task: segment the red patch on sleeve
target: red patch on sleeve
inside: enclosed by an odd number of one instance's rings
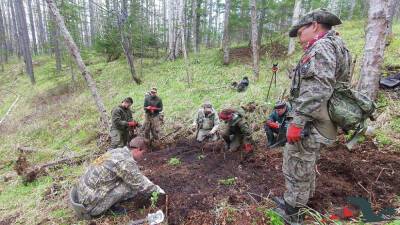
[[[302,60],[302,64],[304,64],[310,61],[311,57],[312,56],[306,55],[304,56],[303,56]]]

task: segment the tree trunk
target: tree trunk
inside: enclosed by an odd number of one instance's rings
[[[128,14],[127,10],[128,6],[127,4],[127,0],[122,0],[121,14],[119,15],[118,24],[121,35],[122,46],[128,63],[130,68],[130,72],[132,77],[132,80],[138,84],[141,84],[142,82],[138,76],[137,76],[134,64],[134,58],[132,44],[129,34],[128,25],[127,26],[128,20]]]
[[[167,42],[168,38],[167,33],[168,35],[167,30],[167,21],[166,0],[163,0],[163,31],[164,29],[163,35],[165,48],[166,52],[168,51]]]
[[[90,46],[90,38],[88,22],[86,14],[87,7],[86,0],[83,0],[83,17],[84,17],[83,22],[84,38],[86,45],[86,46]],[[107,10],[109,10],[109,3],[107,0],[108,3],[106,4],[107,6]],[[107,16],[107,18],[111,18],[109,17]],[[105,21],[106,23],[109,21]]]
[[[60,43],[60,32],[58,27],[54,23],[52,28],[51,31],[52,38],[53,52],[55,57],[56,63],[56,70],[57,74],[60,74],[62,69],[62,61]],[[51,14],[53,21],[55,21],[54,15]]]
[[[389,0],[388,13],[387,17],[388,23],[387,31],[387,35],[390,36],[392,35],[392,21],[394,20],[394,16],[396,12],[396,9],[398,9],[400,5],[400,0]],[[388,42],[387,44],[389,44]]]
[[[39,45],[42,51],[43,51],[43,49],[45,41],[45,32],[43,23],[42,12],[40,4],[40,0],[36,0],[36,11],[38,20],[37,23],[39,43]]]
[[[356,5],[356,0],[348,0],[350,1],[349,4],[350,4],[349,7],[350,5],[348,19],[351,20],[353,18],[355,5]]]
[[[331,12],[338,16],[339,16],[340,9],[339,4],[339,0],[330,0],[329,9]]]
[[[298,21],[299,19],[302,6],[302,0],[296,0],[295,2],[294,11],[293,9],[292,25],[295,25]],[[292,55],[294,53],[295,49],[295,42],[296,38],[289,38],[288,55]]]
[[[84,78],[90,90],[93,97],[99,113],[101,118],[101,126],[104,130],[108,130],[109,126],[109,119],[103,102],[101,97],[98,93],[97,89],[96,84],[87,68],[82,59],[78,48],[69,32],[66,27],[63,19],[60,13],[53,0],[46,0],[49,8],[52,12],[55,17],[56,22],[58,26],[61,31],[71,55],[74,59]]]
[[[44,36],[45,42],[49,42],[49,31],[48,16],[50,16],[47,9],[46,8],[46,0],[43,0],[43,20]],[[48,53],[49,52],[52,50],[48,49]]]
[[[11,16],[13,32],[13,36],[15,41],[15,50],[19,58],[22,54],[21,44],[20,42],[21,38],[19,36],[17,19],[15,11],[14,3],[13,0],[9,0],[9,8],[11,12]]]
[[[174,16],[174,6],[175,0],[169,0],[168,5],[168,57],[166,57],[170,60],[176,60],[175,49],[176,42],[175,37]]]
[[[259,54],[258,35],[258,30],[257,17],[257,13],[256,0],[250,0],[251,19],[252,35],[252,39],[251,37],[252,42],[252,46],[253,66],[253,73],[257,81],[259,78]]]
[[[94,5],[93,1],[96,1],[94,0],[89,0],[89,8],[90,24],[90,33],[91,41],[90,45],[92,46],[93,45],[95,41],[96,29],[95,16]]]
[[[185,5],[184,0],[179,0],[179,25],[181,36],[182,51],[184,58],[186,70],[187,80],[189,86],[190,86],[191,80],[189,70],[189,65],[186,46],[185,32],[184,13]]]
[[[16,11],[17,17],[18,30],[19,34],[20,42],[25,64],[26,71],[28,76],[29,77],[32,84],[35,84],[35,80],[32,61],[32,57],[30,48],[29,39],[28,29],[26,20],[26,16],[24,6],[22,0],[14,0],[14,6]]]
[[[197,10],[198,12],[197,5],[197,1],[200,1],[198,0],[192,0],[192,35],[192,45],[195,55],[198,51],[197,44],[198,43],[197,38],[198,40],[198,33],[195,31],[199,30],[197,28]]]
[[[260,16],[258,28],[258,32],[257,43],[259,47],[260,48],[262,40],[263,34],[263,29],[265,22],[266,10],[267,6],[266,4],[266,0],[261,0],[262,7]]]
[[[209,6],[208,17],[208,21],[207,38],[206,47],[209,48],[213,47],[212,46],[212,29],[213,13],[213,0],[209,0]]]
[[[15,35],[14,28],[15,28],[13,25],[13,20],[11,16],[11,11],[10,7],[6,7],[10,5],[10,3],[9,2],[5,3],[4,4],[3,10],[4,9],[8,8],[7,18],[8,24],[8,28],[7,26],[9,38],[9,44],[8,48],[11,52],[13,55],[16,51],[17,53],[17,46],[14,41],[15,41]],[[7,4],[9,5],[6,5]]]
[[[7,46],[6,41],[6,35],[4,23],[3,18],[3,13],[2,6],[0,6],[0,57],[1,71],[4,72],[4,64],[6,61]]]
[[[379,87],[379,82],[381,74],[381,67],[383,63],[384,57],[385,44],[386,36],[386,32],[388,24],[387,15],[388,4],[389,0],[369,0],[368,23],[366,29],[364,52],[363,60],[361,68],[360,79],[358,85],[358,90],[366,94],[372,99],[376,99]]]
[[[224,22],[223,41],[222,45],[223,47],[223,61],[224,65],[228,65],[230,61],[229,56],[229,50],[230,52],[229,45],[230,43],[229,24],[230,10],[231,0],[226,0],[225,3],[225,9]]]
[[[31,30],[32,43],[33,47],[34,54],[36,55],[38,54],[37,45],[36,36],[35,25],[33,16],[32,3],[33,0],[28,0],[28,4],[29,18]]]

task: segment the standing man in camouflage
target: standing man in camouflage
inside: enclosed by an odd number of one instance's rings
[[[71,189],[70,196],[70,201],[77,216],[81,219],[89,219],[92,217],[100,215],[110,209],[111,212],[118,214],[126,214],[126,209],[118,205],[120,202],[132,198],[137,198],[141,199],[150,197],[153,192],[157,192],[163,195],[166,193],[159,186],[154,184],[145,176],[141,173],[135,160],[140,160],[147,149],[147,144],[143,138],[135,138],[129,143],[129,147],[117,148],[107,152],[92,162],[84,174],[79,180],[78,184]]]
[[[220,121],[219,120],[217,113],[210,102],[206,101],[203,105],[198,111],[195,118],[193,125],[196,126],[196,139],[198,142],[202,142],[206,140],[207,138],[207,141],[215,141],[219,138],[218,137],[216,133],[218,129]]]
[[[113,109],[112,112],[111,121],[112,123],[110,131],[111,141],[111,148],[114,149],[114,148],[127,146],[129,142],[129,128],[136,128],[139,124],[133,120],[132,115],[130,108],[133,103],[132,97],[127,97],[122,101],[120,105]]]
[[[341,24],[341,20],[335,15],[323,9],[318,9],[307,14],[299,20],[298,24],[291,28],[289,37],[297,37],[305,52],[293,73],[290,97],[292,108],[287,134],[287,143],[284,150],[283,161],[283,171],[285,179],[286,189],[283,199],[275,198],[279,206],[276,210],[287,220],[293,224],[301,224],[303,219],[300,209],[305,206],[313,195],[315,190],[315,166],[319,157],[321,145],[330,145],[335,141],[337,133],[337,127],[331,120],[328,113],[328,102],[332,95],[337,84],[349,82],[351,57],[349,52],[342,40],[331,27]]]
[[[145,95],[144,104],[145,116],[144,129],[145,137],[149,140],[158,140],[159,138],[160,132],[160,128],[162,120],[160,113],[163,111],[163,104],[161,98],[157,96],[157,88],[153,87],[148,94]],[[150,135],[151,132],[151,137]]]
[[[221,137],[225,140],[226,144],[228,150],[232,151],[236,151],[241,149],[247,154],[252,153],[254,148],[254,142],[252,138],[252,133],[247,122],[244,117],[244,112],[229,108],[227,108],[222,110],[219,114],[219,119],[225,122],[221,127]]]

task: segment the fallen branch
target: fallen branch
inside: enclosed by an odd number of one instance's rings
[[[24,155],[20,155],[14,167],[14,169],[17,173],[18,175],[22,177],[24,183],[28,183],[33,181],[37,179],[42,172],[46,169],[48,169],[56,167],[60,165],[65,164],[69,165],[82,163],[87,156],[88,155],[84,155],[66,158],[47,163],[39,165],[31,166],[29,164],[26,159]]]
[[[20,96],[17,96],[17,97],[10,107],[9,108],[6,113],[0,121],[0,126],[5,120],[5,119],[7,116],[12,110],[20,98]]]
[[[20,153],[30,153],[37,152],[38,150],[38,149],[27,146],[18,146],[17,149]]]

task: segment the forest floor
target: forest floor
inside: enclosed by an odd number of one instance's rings
[[[282,149],[270,150],[265,149],[265,136],[261,127],[274,102],[288,85],[289,80],[285,72],[295,64],[301,53],[300,48],[293,57],[278,58],[278,53],[272,55],[267,43],[265,47],[266,55],[262,57],[260,79],[256,82],[252,76],[248,48],[240,45],[232,50],[234,61],[228,66],[222,66],[222,55],[219,49],[203,49],[199,55],[191,55],[190,67],[193,83],[187,87],[185,65],[182,59],[172,62],[150,59],[137,60],[137,70],[144,81],[143,85],[138,86],[131,82],[127,65],[123,58],[107,63],[102,55],[88,51],[83,51],[83,57],[93,75],[108,112],[127,96],[132,96],[134,100],[134,118],[143,121],[142,102],[145,93],[151,86],[157,86],[165,106],[165,119],[164,134],[168,134],[177,127],[185,127],[192,122],[193,115],[204,100],[211,100],[217,110],[228,105],[246,106],[252,103],[257,109],[248,115],[258,147],[254,156],[246,160],[237,152],[221,153],[222,143],[216,143],[210,146],[202,146],[192,141],[192,136],[185,134],[175,140],[168,140],[169,145],[157,149],[146,156],[146,160],[140,162],[140,167],[148,177],[168,192],[168,204],[160,202],[158,206],[168,211],[167,216],[169,224],[279,224],[270,210],[274,205],[269,197],[282,194],[284,190],[284,181],[281,169],[282,161]],[[0,127],[0,224],[125,224],[131,219],[143,218],[148,212],[154,212],[155,208],[138,209],[126,202],[131,211],[128,216],[106,216],[90,221],[77,221],[68,205],[68,192],[91,160],[105,150],[97,145],[99,133],[98,114],[82,78],[75,83],[71,82],[71,72],[79,73],[75,69],[71,71],[66,56],[61,74],[55,72],[54,59],[50,56],[36,56],[34,61],[37,84],[33,87],[22,72],[23,64],[15,59],[5,65],[5,71],[0,73],[0,119],[4,116],[14,102],[14,106]],[[311,210],[307,213],[309,221],[317,221],[319,216],[331,213],[338,207],[345,207],[347,196],[361,196],[370,200],[374,209],[378,210],[388,207],[400,208],[400,186],[398,176],[400,172],[400,101],[398,92],[382,91],[378,98],[379,114],[377,122],[373,124],[376,135],[366,139],[351,153],[342,145],[344,137],[333,147],[322,151],[318,165],[317,190],[309,205],[321,214]],[[71,156],[87,155],[87,159],[83,163],[61,166],[45,171],[32,182],[25,184],[13,169],[21,147],[33,151],[25,157],[31,165],[38,165]],[[353,54],[359,56],[354,78],[358,77],[364,40],[363,21],[345,22],[339,31]],[[399,67],[400,39],[395,35],[385,54],[385,67]],[[229,88],[230,82],[239,80],[244,76],[250,77],[250,88],[244,93],[237,93]],[[281,69],[278,73],[277,86],[272,85],[270,99],[266,99],[268,85],[271,78],[270,68],[274,62],[278,62]],[[174,166],[169,162],[171,158],[179,158],[180,164]],[[395,34],[400,34],[400,24],[395,24],[394,29]],[[353,222],[357,223],[359,219],[355,218]]]

